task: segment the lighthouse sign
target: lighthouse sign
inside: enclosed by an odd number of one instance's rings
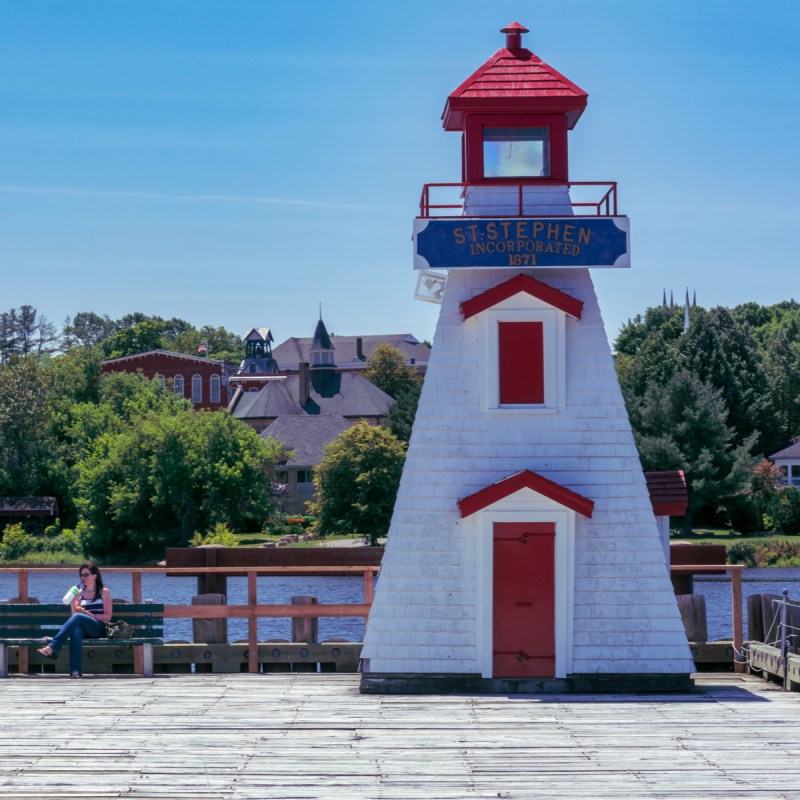
[[[553,267],[593,267],[626,268],[630,266],[629,245],[629,220],[627,216],[605,217],[570,217],[477,218],[471,217],[440,219],[414,219],[414,269]]]

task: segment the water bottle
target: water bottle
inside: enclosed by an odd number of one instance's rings
[[[80,590],[78,586],[72,586],[67,592],[63,598],[62,601],[65,605],[69,605],[72,601],[78,594]]]

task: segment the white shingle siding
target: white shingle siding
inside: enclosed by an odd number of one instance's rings
[[[576,518],[571,573],[574,583],[568,633],[570,672],[687,673],[693,668],[649,498],[588,270],[451,270],[448,281],[362,653],[373,672],[480,672],[488,643],[482,641],[480,611],[481,548],[470,525],[460,518],[456,501],[518,471],[530,469],[596,502],[592,519]],[[584,302],[582,320],[566,319],[566,394],[564,411],[552,414],[498,413],[480,411],[481,359],[480,325],[461,319],[460,303],[518,274],[523,272]]]

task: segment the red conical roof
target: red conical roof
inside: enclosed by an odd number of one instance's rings
[[[521,47],[521,35],[528,30],[516,22],[501,30],[507,34],[507,46],[498,51],[448,96],[443,115],[443,125],[446,130],[462,130],[464,126],[464,114],[469,112],[498,113],[566,113],[568,128],[573,128],[587,103],[588,94],[528,49]]]

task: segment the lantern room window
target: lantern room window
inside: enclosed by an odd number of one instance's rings
[[[485,178],[544,177],[550,177],[550,148],[548,127],[493,127],[483,129],[483,172]]]

